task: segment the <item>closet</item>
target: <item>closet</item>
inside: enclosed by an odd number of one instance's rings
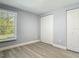
[[[49,15],[47,16],[41,17],[41,41],[45,43],[52,44],[53,44],[53,17],[55,16],[51,15]]]
[[[75,10],[71,10],[67,11],[67,49],[74,51],[79,52],[79,9],[73,9]]]

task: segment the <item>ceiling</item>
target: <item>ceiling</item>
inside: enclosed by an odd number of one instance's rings
[[[58,8],[71,5],[74,4],[79,3],[79,0],[0,0],[0,3],[6,4],[11,6],[25,10],[38,14],[41,14],[55,9]]]

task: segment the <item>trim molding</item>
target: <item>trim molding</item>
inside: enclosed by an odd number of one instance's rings
[[[53,44],[54,47],[59,47],[57,48],[66,49],[64,50],[68,49],[64,46],[57,44]]]
[[[40,42],[40,40],[33,40],[35,41],[31,41],[24,43],[13,45],[0,48],[0,51],[2,51],[14,48],[26,45],[38,42]]]

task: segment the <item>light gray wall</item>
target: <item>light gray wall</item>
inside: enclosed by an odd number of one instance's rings
[[[56,44],[60,44],[61,45],[66,46],[66,13],[64,9],[58,9],[60,10],[55,10],[53,14],[54,14],[54,43]]]
[[[74,4],[74,5],[63,7],[64,8],[59,8],[55,10],[51,11],[41,15],[41,16],[45,16],[51,14],[55,15],[54,16],[54,44],[61,45],[65,47],[66,47],[67,43],[66,45],[67,41],[66,43],[67,39],[67,34],[66,36],[67,32],[67,26],[65,25],[67,25],[66,12],[67,10],[76,9],[74,8],[79,8],[79,4]]]
[[[22,43],[26,42],[26,43],[30,41],[37,40],[41,39],[40,38],[40,33],[39,35],[40,31],[39,33],[40,29],[40,19],[39,21],[40,17],[39,16],[29,12],[25,11],[12,7],[4,5],[1,4],[0,7],[1,8],[13,11],[17,12],[17,37],[16,41],[7,42],[1,43],[0,42],[0,47],[4,47],[10,45]]]
[[[18,11],[18,37],[19,35],[18,39],[21,39],[21,43],[23,40],[23,42],[26,41],[30,41],[33,40],[31,41],[35,40],[39,40],[39,25],[40,27],[39,17],[35,15],[28,13],[20,11]]]

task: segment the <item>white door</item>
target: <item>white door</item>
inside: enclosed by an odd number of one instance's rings
[[[41,41],[49,44],[53,44],[53,15],[47,15],[49,16],[42,17],[41,20]]]
[[[79,52],[79,9],[75,9],[73,10],[67,11],[67,48],[74,51]]]

